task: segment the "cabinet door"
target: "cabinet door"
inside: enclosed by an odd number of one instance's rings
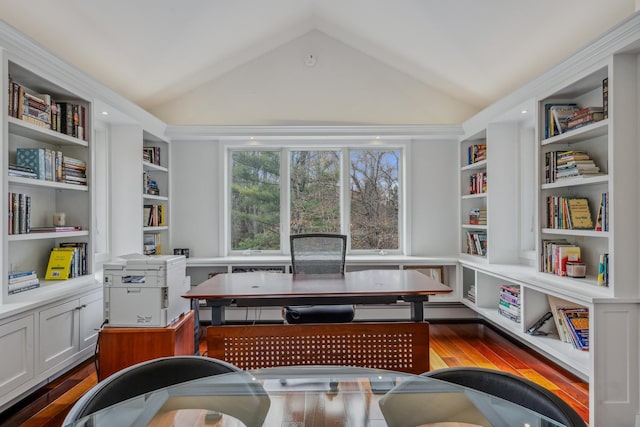
[[[79,333],[78,332],[79,317],[77,313],[80,305],[77,299],[40,311],[39,316],[39,340],[40,346],[38,366],[39,373],[53,367],[73,356],[78,350]]]
[[[102,292],[100,291],[93,294],[80,298],[79,323],[79,350],[82,350],[96,343],[100,327],[103,320],[103,301]]]
[[[29,315],[0,325],[0,351],[2,355],[0,366],[0,396],[2,396],[34,377],[34,319],[33,315]]]

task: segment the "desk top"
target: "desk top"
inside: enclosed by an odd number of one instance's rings
[[[376,296],[391,295],[398,296],[442,294],[452,292],[451,288],[419,272],[412,270],[364,270],[339,274],[300,275],[266,272],[224,273],[214,276],[191,289],[183,297],[200,299],[247,298],[316,297],[343,296]]]
[[[375,369],[323,366],[297,366],[235,372],[208,377],[155,391],[102,410],[76,422],[73,426],[158,426],[173,425],[177,427],[213,425],[236,427],[338,425],[363,427],[384,426],[404,427],[421,425],[436,426],[487,426],[560,425],[528,409],[481,392],[431,378]]]

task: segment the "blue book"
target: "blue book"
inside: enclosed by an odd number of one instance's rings
[[[45,169],[45,150],[42,148],[18,148],[16,154],[16,162],[19,166],[30,167],[36,174],[38,179],[46,180]]]

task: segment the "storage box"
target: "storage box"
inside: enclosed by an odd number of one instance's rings
[[[104,314],[109,326],[130,327],[165,327],[182,314],[190,310],[190,301],[182,297],[189,289],[189,283],[186,278],[186,258],[182,256],[149,256],[139,255],[128,259],[122,259],[104,265]]]

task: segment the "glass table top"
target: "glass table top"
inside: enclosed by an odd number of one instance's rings
[[[401,427],[429,426],[434,427],[504,426],[514,427],[558,426],[562,425],[523,407],[481,392],[431,378],[409,374],[366,368],[319,366],[297,366],[234,372],[207,377],[158,390],[120,403],[92,414],[69,425],[78,426],[230,426],[275,426],[298,427],[306,426]]]

